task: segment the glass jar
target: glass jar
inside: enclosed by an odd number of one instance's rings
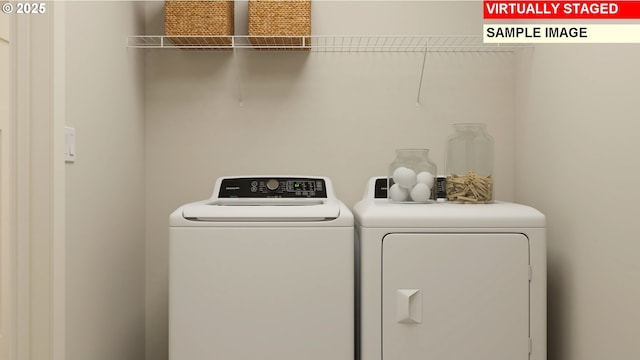
[[[435,178],[437,174],[436,165],[428,157],[429,149],[398,149],[396,152],[396,159],[389,165],[388,182],[388,199],[393,202],[422,203],[429,203],[435,201]]]
[[[451,202],[481,204],[493,202],[493,174],[494,152],[494,140],[486,131],[486,124],[480,123],[463,123],[454,125],[455,133],[447,139],[447,152],[445,165],[446,169],[446,199]]]

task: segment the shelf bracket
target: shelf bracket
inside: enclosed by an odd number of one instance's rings
[[[428,49],[428,43],[426,43],[423,52],[423,58],[422,65],[419,82],[418,87],[416,102],[416,106],[420,106],[421,102],[420,103],[421,96],[421,92],[426,62]]]
[[[235,40],[236,39],[232,38],[233,55],[234,61],[235,75],[237,88],[239,105],[243,107],[243,96],[240,75],[240,67],[239,63],[238,50],[234,44]]]

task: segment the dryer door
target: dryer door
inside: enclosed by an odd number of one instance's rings
[[[442,234],[388,234],[383,240],[382,314],[383,360],[427,359],[450,360],[470,359],[479,360],[524,360],[529,358],[529,246],[527,237],[521,234],[446,233]]]

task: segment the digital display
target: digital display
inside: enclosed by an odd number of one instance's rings
[[[317,186],[315,181],[290,181],[286,183],[286,190],[289,191],[316,191]]]

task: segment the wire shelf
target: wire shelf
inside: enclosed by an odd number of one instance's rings
[[[302,36],[163,36],[129,36],[127,40],[127,46],[131,48],[162,49],[230,50],[237,49],[277,51],[297,51],[304,50],[316,52],[480,52],[512,52],[518,49],[532,46],[528,44],[495,44],[483,43],[481,36],[441,36],[405,35],[400,36],[386,35],[375,36],[369,35],[324,35]]]
[[[209,51],[234,51],[238,49],[270,51],[325,52],[359,53],[392,52],[407,52],[420,53],[423,59],[417,90],[416,103],[420,104],[422,86],[427,55],[431,52],[452,53],[512,53],[520,49],[534,47],[530,44],[510,44],[483,43],[482,36],[437,36],[415,35],[325,35],[303,36],[198,36],[176,35],[168,36],[153,35],[149,36],[128,36],[127,41],[127,47],[131,48],[152,49],[179,49]],[[241,105],[243,101],[241,81],[237,80],[238,98]],[[236,55],[234,56],[237,79],[241,78]]]

